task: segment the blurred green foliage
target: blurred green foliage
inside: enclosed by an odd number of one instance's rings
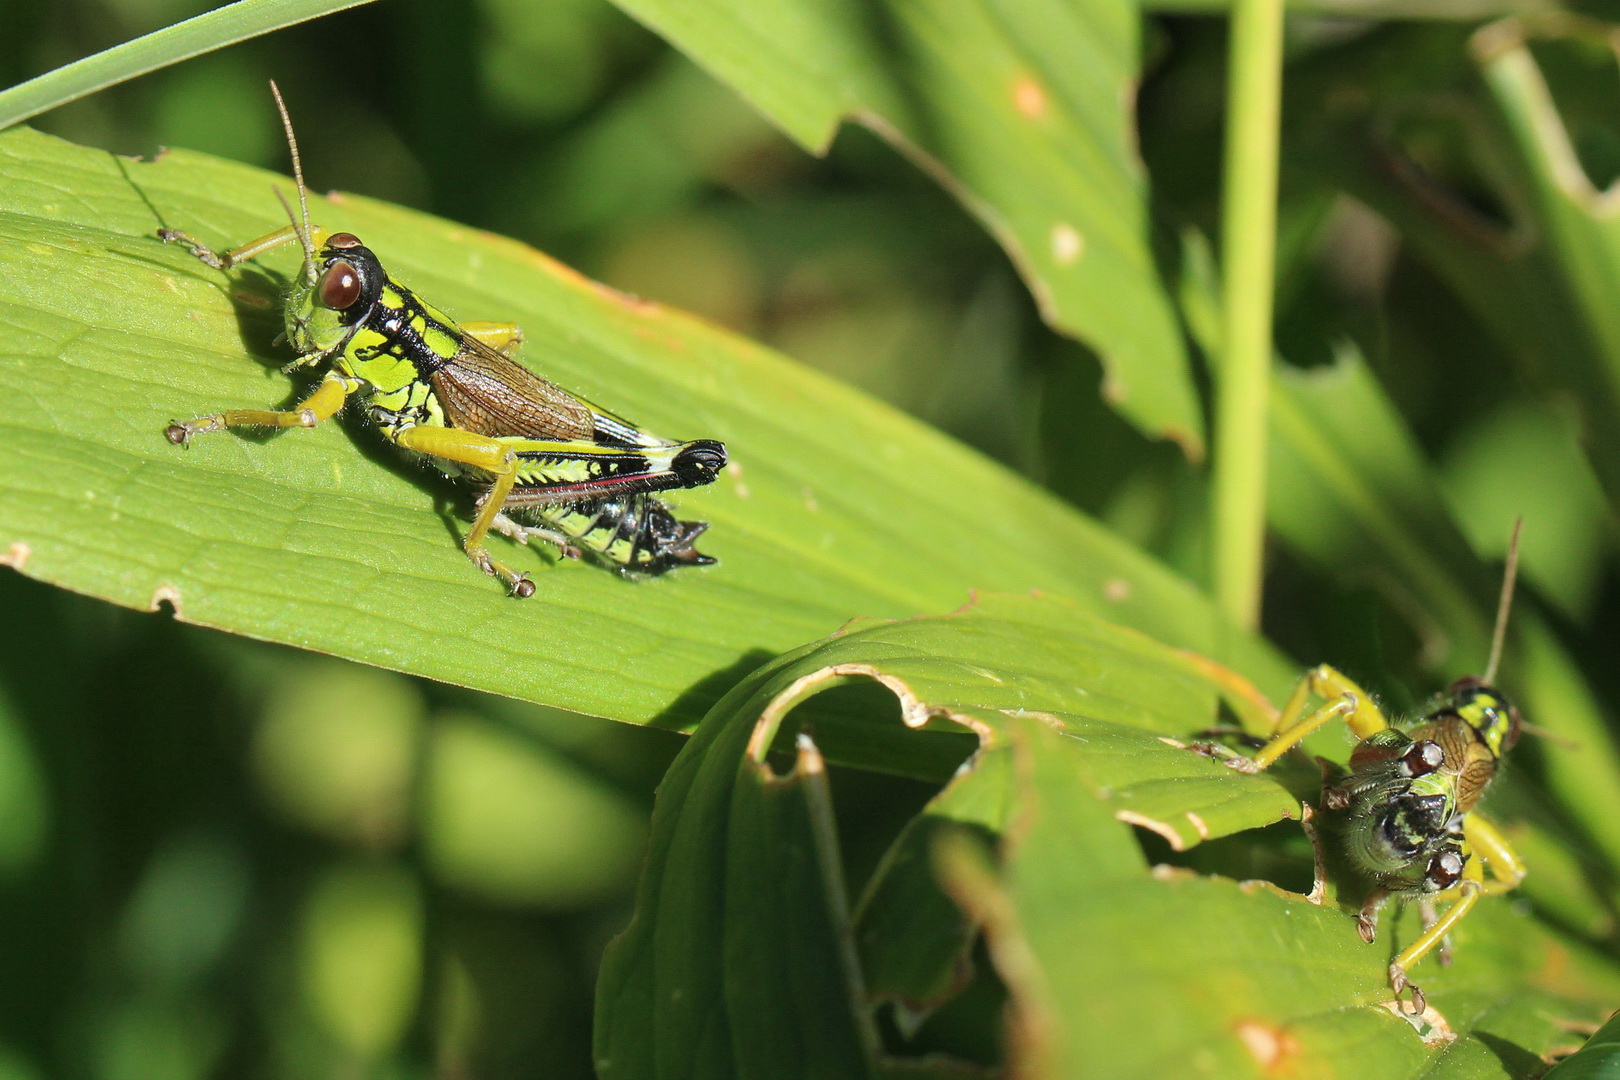
[[[432,1044],[442,1066],[491,1075],[589,1075],[590,988],[600,949],[624,919],[654,785],[676,747],[677,737],[478,696],[110,608],[9,575],[0,580],[7,630],[0,685],[18,688],[0,720],[0,918],[9,929],[0,944],[0,1034],[7,1076],[169,1077],[394,1074]]]
[[[605,942],[625,924],[654,789],[681,740],[310,657],[84,601],[6,572],[0,591],[0,1077],[589,1077],[592,986]],[[1005,253],[946,192],[871,133],[846,128],[823,160],[806,155],[725,87],[603,0],[386,0],[159,72],[38,118],[41,130],[131,155],[174,144],[280,170],[285,152],[263,85],[272,75],[290,90],[306,163],[316,184],[398,201],[529,242],[613,286],[692,310],[872,392],[1027,474],[1196,580],[1205,572],[1203,477],[1174,447],[1146,439],[1102,404],[1096,358],[1045,327]],[[1499,181],[1513,172],[1461,24],[1348,22],[1304,15],[1293,22],[1278,298],[1279,350],[1296,365],[1323,368],[1352,341],[1436,472],[1449,511],[1478,555],[1499,556],[1514,517],[1524,514],[1527,599],[1603,699],[1619,691],[1608,660],[1620,646],[1612,508],[1590,419],[1597,395],[1560,371],[1581,350],[1575,301],[1543,288],[1557,274],[1511,226],[1520,212]],[[1339,536],[1293,532],[1273,555],[1265,630],[1301,663],[1330,659],[1405,708],[1436,687],[1437,631],[1374,555]],[[1214,235],[1225,30],[1216,18],[1149,18],[1138,117],[1166,281],[1180,273],[1182,229]],[[0,85],[19,80],[205,9],[191,0],[59,0],[0,5]],[[1537,790],[1549,752],[1530,744],[1514,810],[1549,827],[1529,844],[1541,913],[1614,955],[1613,887],[1548,835],[1583,837],[1579,820]],[[1620,172],[1612,56],[1561,43],[1536,48],[1583,165],[1600,186]],[[858,891],[887,840],[932,788],[833,772],[851,888]],[[1446,228],[1501,231],[1502,266],[1454,252],[1410,212],[1443,188]],[[993,1034],[936,1020],[919,1045],[993,1057]],[[984,979],[972,989],[980,1028],[1001,991]],[[1613,809],[1613,792],[1591,792],[1594,814]]]

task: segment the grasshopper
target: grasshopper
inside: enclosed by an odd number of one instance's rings
[[[1446,937],[1482,897],[1513,891],[1527,875],[1526,865],[1501,832],[1474,809],[1525,726],[1509,697],[1495,687],[1518,565],[1519,525],[1514,525],[1485,675],[1459,677],[1423,716],[1406,726],[1393,723],[1358,684],[1325,663],[1307,672],[1276,719],[1271,739],[1250,758],[1205,743],[1194,748],[1225,758],[1228,765],[1248,774],[1265,770],[1317,729],[1342,719],[1357,740],[1346,774],[1323,790],[1323,809],[1342,814],[1346,855],[1374,885],[1356,920],[1361,938],[1374,942],[1382,909],[1391,899],[1416,901],[1423,907],[1425,931],[1397,955],[1387,971],[1396,997],[1410,990],[1413,1013],[1425,1011],[1425,995],[1410,979],[1411,968],[1438,948],[1441,961],[1449,963]],[[1435,903],[1450,901],[1443,914],[1434,914]],[[1307,712],[1312,697],[1323,703]]]
[[[350,232],[331,233],[311,223],[298,148],[287,109],[273,81],[271,85],[291,153],[301,214],[277,191],[291,224],[230,251],[217,253],[184,231],[161,229],[160,239],[182,244],[209,267],[225,271],[291,242],[301,246],[304,264],[284,296],[285,338],[300,355],[286,370],[325,364],[326,372],[312,393],[290,410],[235,409],[174,424],[165,429],[168,441],[186,447],[197,434],[242,426],[311,428],[337,414],[352,398],[388,441],[440,469],[483,488],[462,546],[475,567],[503,581],[513,597],[532,597],[535,587],[527,576],[493,559],[484,542],[491,529],[523,543],[539,538],[575,558],[583,551],[622,571],[656,574],[676,566],[713,564],[692,545],[707,523],[679,521],[654,492],[709,485],[727,462],[725,446],[712,438],[679,443],[659,438],[544,379],[511,359],[523,336],[514,323],[457,322],[390,277],[378,257]]]

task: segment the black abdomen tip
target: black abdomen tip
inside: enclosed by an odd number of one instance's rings
[[[711,483],[717,474],[727,463],[727,454],[723,443],[715,440],[696,440],[685,447],[675,456],[671,468],[686,486],[697,486]]]

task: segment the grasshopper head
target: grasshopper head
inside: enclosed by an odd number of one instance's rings
[[[1357,867],[1384,887],[1400,893],[1435,893],[1454,885],[1467,860],[1462,848],[1454,781],[1440,772],[1421,777],[1405,777],[1391,767],[1372,780],[1364,780],[1353,793],[1344,835],[1347,852]]]
[[[353,234],[339,233],[326,237],[317,230],[318,245],[311,243],[316,257],[308,271],[294,279],[285,304],[287,338],[302,356],[319,357],[341,349],[355,329],[362,324],[381,294],[386,277],[377,258]]]

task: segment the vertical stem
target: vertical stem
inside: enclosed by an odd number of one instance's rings
[[[1213,486],[1213,574],[1217,606],[1235,625],[1252,630],[1258,624],[1264,539],[1267,405],[1271,361],[1283,12],[1283,0],[1235,0],[1231,32],[1222,218],[1224,337],[1217,388]]]

